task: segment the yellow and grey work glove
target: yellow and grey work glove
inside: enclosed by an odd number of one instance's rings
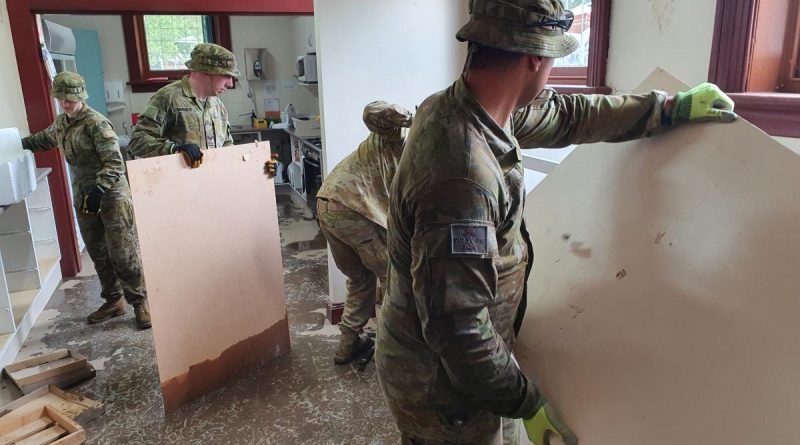
[[[716,121],[727,122],[735,121],[736,117],[733,100],[720,90],[718,86],[708,82],[697,85],[685,92],[680,92],[675,95],[671,113],[672,126],[688,122]]]
[[[523,419],[524,426],[528,437],[535,445],[550,445],[549,436],[554,434],[567,445],[576,445],[578,441],[575,435],[563,421],[558,413],[545,397],[541,396],[537,403],[535,413],[533,417],[529,419]]]
[[[277,153],[273,153],[268,161],[265,162],[264,167],[264,174],[269,178],[275,177],[277,171],[277,167],[279,156]]]

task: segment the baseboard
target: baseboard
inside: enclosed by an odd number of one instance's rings
[[[328,301],[326,302],[327,308],[327,316],[331,324],[334,325],[338,324],[341,320],[342,315],[344,307],[344,303],[335,303]]]

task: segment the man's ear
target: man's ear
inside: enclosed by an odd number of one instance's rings
[[[544,58],[541,56],[526,54],[525,56],[526,62],[528,69],[534,72],[538,72],[541,68],[544,62]]]

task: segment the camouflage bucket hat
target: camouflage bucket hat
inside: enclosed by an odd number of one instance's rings
[[[54,98],[71,101],[84,101],[89,97],[87,92],[84,78],[79,74],[65,71],[56,75],[53,81],[51,94]]]
[[[370,131],[379,134],[388,134],[402,127],[410,127],[412,122],[412,116],[411,112],[397,105],[388,103],[383,101],[375,101],[366,105],[363,112],[363,120]]]
[[[560,0],[470,0],[470,20],[455,34],[459,41],[469,41],[511,52],[522,53],[551,58],[564,57],[577,49],[578,43],[574,37],[565,32],[572,20],[572,13],[564,10]]]
[[[191,53],[191,59],[185,63],[187,67],[190,71],[194,71],[203,72],[209,74],[226,75],[238,78],[240,74],[237,65],[235,56],[232,52],[221,46],[211,43],[203,43],[196,46]]]

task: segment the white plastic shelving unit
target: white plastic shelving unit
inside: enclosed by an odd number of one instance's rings
[[[36,169],[37,188],[21,201],[6,207],[0,213],[0,367],[13,361],[34,324],[57,287],[61,279],[60,262],[61,258],[47,176],[51,169]]]

